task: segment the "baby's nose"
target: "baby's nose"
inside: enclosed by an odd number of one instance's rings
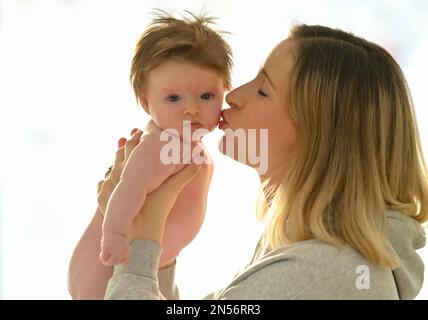
[[[195,115],[199,113],[200,109],[198,104],[194,103],[192,104],[190,104],[186,106],[185,111],[184,113],[186,114]]]

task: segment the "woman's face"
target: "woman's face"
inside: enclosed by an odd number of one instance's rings
[[[293,54],[293,42],[288,39],[280,43],[269,56],[255,79],[231,91],[226,97],[226,101],[230,108],[222,111],[222,119],[219,124],[219,128],[226,131],[220,142],[220,151],[238,161],[256,168],[260,176],[271,176],[273,164],[284,164],[285,156],[290,153],[296,139],[295,126],[290,116],[286,98],[289,87],[289,80],[294,61]],[[259,163],[255,163],[255,156],[250,154],[255,152],[258,156]],[[267,129],[267,137],[262,133],[261,129]],[[235,140],[234,146],[230,147],[230,140]],[[240,137],[244,131],[246,135],[246,139]],[[257,129],[253,130],[254,136],[250,133],[251,129]]]

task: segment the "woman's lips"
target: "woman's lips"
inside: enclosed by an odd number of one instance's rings
[[[223,110],[220,114],[219,127],[220,130],[224,130],[227,125],[228,127],[228,123],[226,119]]]

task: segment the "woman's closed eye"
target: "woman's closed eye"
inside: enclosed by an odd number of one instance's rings
[[[169,95],[167,98],[168,101],[171,102],[176,102],[180,100],[182,98],[178,95],[174,94],[175,95]]]
[[[263,97],[268,97],[268,95],[261,89],[259,89],[258,92],[259,95]]]

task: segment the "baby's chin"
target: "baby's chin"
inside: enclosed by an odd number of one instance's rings
[[[200,142],[203,138],[206,135],[211,132],[210,130],[203,126],[194,126],[196,127],[192,127],[192,129],[188,128],[184,128],[180,135],[183,141],[186,142],[190,143],[195,142]]]

